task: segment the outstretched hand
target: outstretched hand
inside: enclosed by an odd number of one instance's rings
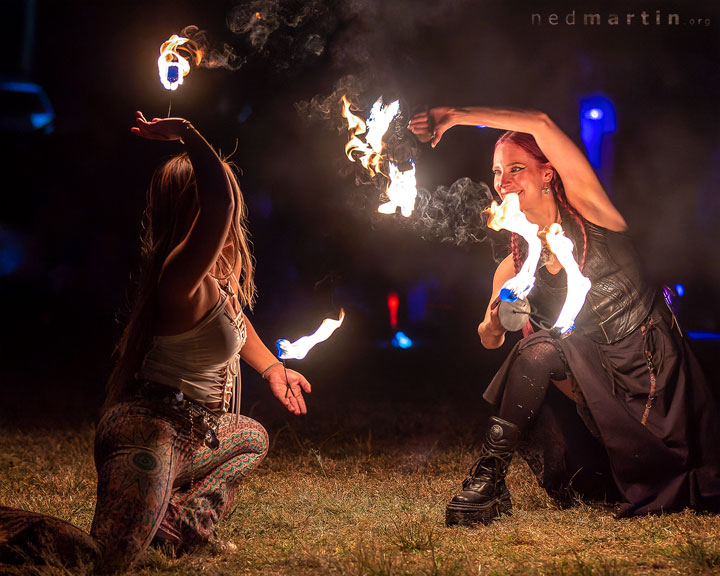
[[[437,145],[446,131],[454,125],[450,113],[450,107],[436,107],[427,111],[415,115],[410,121],[408,126],[409,130],[415,134],[421,142],[430,142],[433,148]]]
[[[311,393],[311,385],[303,375],[291,369],[285,369],[280,363],[269,371],[264,377],[268,382],[271,390],[275,397],[283,403],[291,413],[298,415],[308,413],[302,392]]]
[[[186,120],[179,118],[154,118],[149,123],[145,118],[141,111],[136,111],[136,126],[131,128],[131,132],[146,139],[168,141],[180,140],[186,129]]]

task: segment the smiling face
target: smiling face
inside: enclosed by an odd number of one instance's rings
[[[511,142],[502,142],[496,146],[493,162],[494,187],[502,199],[507,194],[513,192],[518,194],[521,210],[533,209],[536,205],[547,200],[552,200],[552,195],[543,195],[542,190],[545,185],[549,183],[553,175],[553,170],[549,164],[540,162],[528,152],[519,146]]]

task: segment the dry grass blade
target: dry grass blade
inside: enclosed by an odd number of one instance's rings
[[[560,509],[538,486],[527,466],[518,458],[512,464],[508,482],[513,500],[514,513],[482,528],[445,528],[444,505],[453,496],[473,459],[472,450],[452,439],[444,444],[429,436],[400,442],[369,431],[345,434],[335,430],[318,439],[309,439],[288,426],[275,436],[274,448],[257,472],[245,480],[238,494],[236,510],[219,526],[218,543],[198,553],[178,558],[160,550],[150,550],[130,574],[141,576],[207,574],[214,575],[385,576],[605,576],[707,574],[720,573],[720,549],[713,535],[720,534],[720,517],[689,512],[616,521],[608,508],[579,502],[569,509]],[[92,461],[92,429],[87,427],[75,430],[0,430],[0,504],[50,514],[89,530],[94,506],[95,473]],[[0,565],[0,574],[37,574],[41,576],[89,575],[90,571],[82,566],[71,570],[50,559],[48,565],[31,569]]]

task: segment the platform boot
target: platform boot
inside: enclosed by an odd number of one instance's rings
[[[505,477],[513,454],[518,444],[520,431],[516,425],[496,417],[492,417],[489,422],[490,426],[480,453],[480,457],[471,469],[468,477],[463,481],[462,491],[453,498],[446,508],[446,526],[463,525],[467,526],[479,523],[488,524],[502,514],[510,514],[512,509],[510,495],[505,483]]]

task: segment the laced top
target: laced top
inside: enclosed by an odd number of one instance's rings
[[[179,389],[186,397],[217,414],[221,414],[230,411],[230,398],[234,398],[233,412],[238,415],[240,406],[240,352],[246,340],[247,333],[244,316],[240,308],[234,318],[227,305],[233,294],[230,286],[223,287],[218,284],[221,293],[218,301],[205,317],[189,330],[179,334],[154,337],[140,369],[139,378]]]

